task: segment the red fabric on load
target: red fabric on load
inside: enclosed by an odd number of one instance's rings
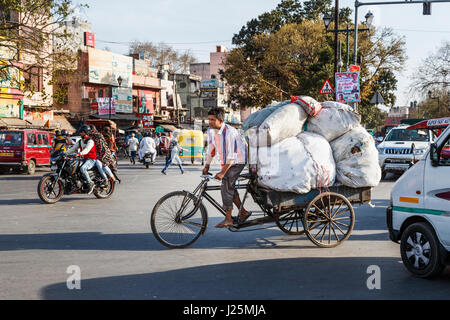
[[[301,106],[308,115],[312,116],[316,116],[320,111],[322,108],[321,104],[311,97],[307,96],[291,96],[291,103],[295,103]]]

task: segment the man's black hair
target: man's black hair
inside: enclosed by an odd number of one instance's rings
[[[208,115],[212,115],[216,117],[219,121],[224,121],[225,116],[225,112],[223,108],[216,107],[213,107],[208,111]]]

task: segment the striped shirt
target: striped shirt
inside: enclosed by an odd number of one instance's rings
[[[207,157],[207,163],[210,163],[213,157],[218,155],[223,167],[229,160],[233,160],[233,164],[246,164],[248,159],[247,148],[246,142],[235,128],[224,123],[223,124],[220,130],[208,128],[207,139],[208,144],[206,153]]]

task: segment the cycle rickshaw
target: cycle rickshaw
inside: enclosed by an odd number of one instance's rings
[[[239,213],[250,195],[263,212],[256,217],[254,213],[246,222],[238,223],[237,217],[233,218],[235,224],[227,229],[232,232],[245,231],[241,229],[272,223],[288,235],[300,235],[305,234],[313,243],[319,247],[329,248],[338,246],[349,237],[353,229],[355,218],[353,204],[369,203],[371,199],[371,187],[357,188],[352,188],[344,186],[332,186],[324,190],[314,189],[305,194],[282,192],[266,189],[258,185],[256,175],[250,173],[239,176],[236,188],[246,190]],[[193,192],[185,191],[175,191],[164,196],[156,203],[151,215],[151,229],[156,239],[162,244],[170,248],[184,248],[195,242],[206,231],[208,222],[208,213],[202,201],[206,200],[210,203],[225,216],[225,212],[222,207],[207,191],[221,190],[219,185],[208,186],[209,181],[214,178],[209,175],[202,175],[200,184]],[[254,228],[248,231],[262,229]]]

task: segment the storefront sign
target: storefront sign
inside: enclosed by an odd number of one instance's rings
[[[52,110],[48,111],[36,111],[24,110],[24,114],[23,118],[24,120],[33,121],[47,121],[52,120],[54,119],[54,115]]]
[[[8,117],[15,118],[20,118],[21,101],[18,99],[0,99],[0,118],[10,118]]]
[[[215,98],[217,97],[217,93],[218,89],[216,88],[201,88],[201,98]]]
[[[335,73],[336,93],[336,101],[346,103],[356,102],[360,102],[360,95],[359,76],[359,72],[347,72],[343,73]]]
[[[89,60],[89,82],[94,83],[113,85],[114,86],[119,87],[118,80],[119,76],[122,80],[120,87],[125,88],[132,88],[132,78],[133,58],[105,51],[92,48],[88,48]]]
[[[100,115],[104,115],[115,114],[116,112],[116,107],[115,100],[113,97],[111,100],[111,104],[110,102],[110,98],[97,98],[98,108],[98,114]]]
[[[90,47],[95,48],[95,35],[93,34],[94,33],[84,32],[84,38],[85,46],[86,46]]]
[[[154,126],[154,121],[153,123],[154,118],[153,113],[139,113],[135,115],[141,119],[144,128],[150,128]]]
[[[115,101],[116,112],[123,113],[133,113],[132,96],[132,88],[113,87],[112,91],[112,95]]]

